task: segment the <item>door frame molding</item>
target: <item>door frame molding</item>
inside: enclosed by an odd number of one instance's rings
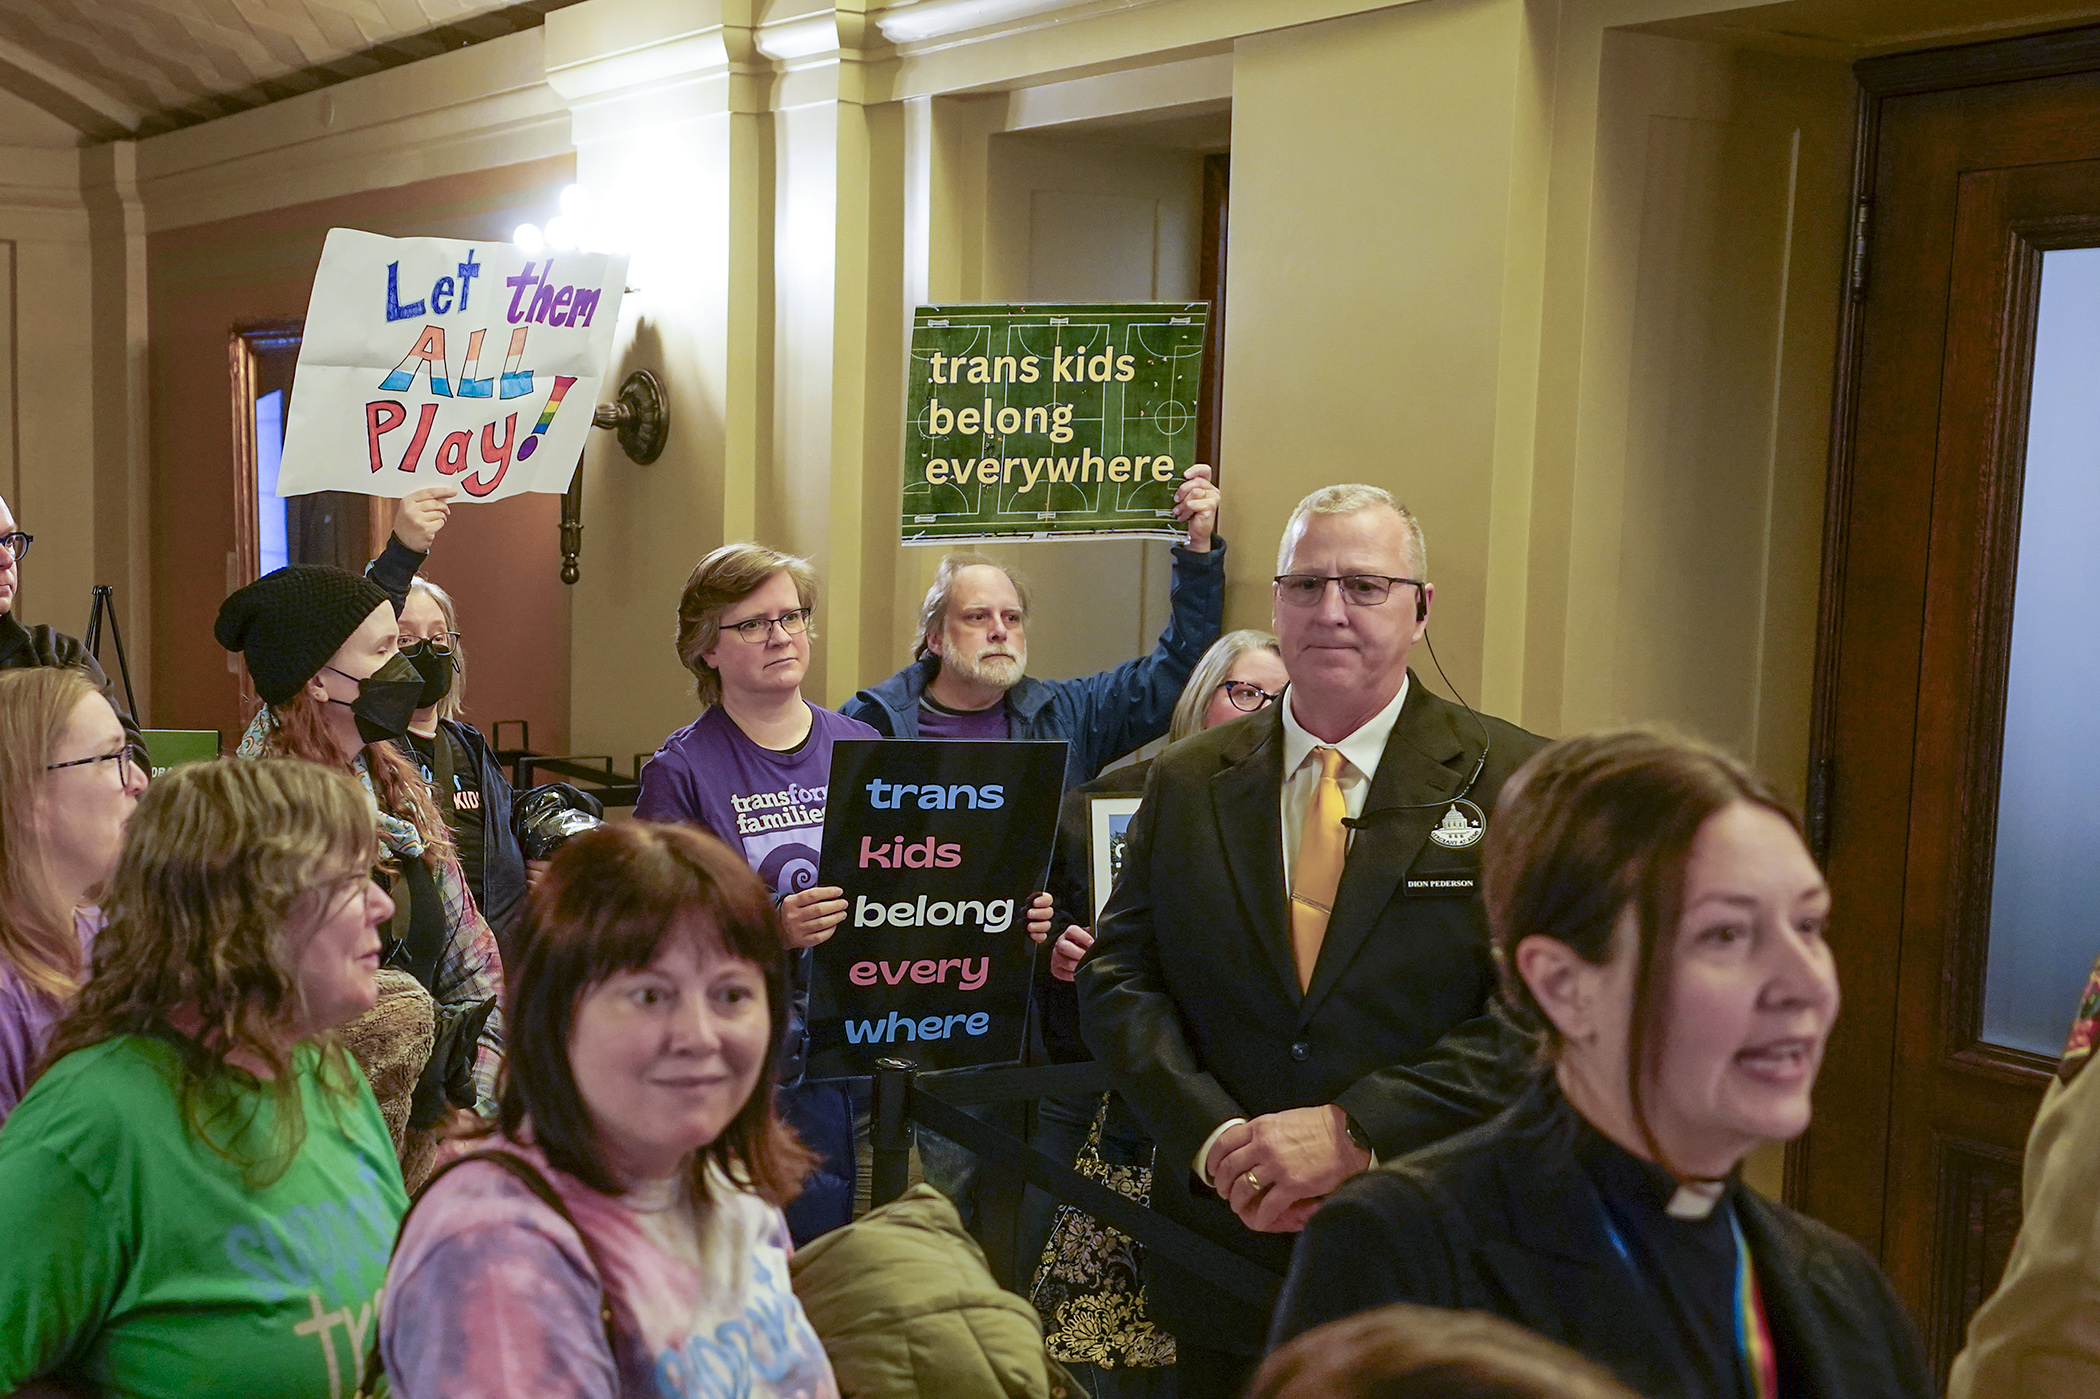
[[[2100,71],[2100,25],[2085,25],[2035,34],[1861,59],[1851,69],[1858,87],[1850,207],[1853,216],[1851,252],[1844,269],[1834,371],[1804,815],[1811,845],[1820,863],[1829,854],[1838,678],[1841,667],[1841,627],[1848,577],[1848,524],[1854,491],[1867,295],[1874,273],[1878,227],[1873,204],[1884,104],[1896,97]],[[1971,1032],[1949,1060],[1965,1068],[2029,1085],[2052,1068],[2038,1057],[1996,1047],[1985,1049]],[[1813,1132],[1788,1144],[1783,1197],[1792,1206],[1805,1209]],[[1981,1001],[1950,989],[1943,1024],[1980,1029]],[[1965,915],[1956,953],[1969,966],[1988,951]],[[1987,909],[1990,882],[1965,869],[1958,879],[1966,915],[1979,887]],[[1975,714],[1976,723],[2002,718],[2003,694]],[[2011,596],[1977,599],[1977,608],[2001,607],[2009,629]],[[1965,795],[1976,796],[1979,757],[1961,779]],[[1980,660],[1994,670],[1998,691],[2003,689],[2005,656]],[[2032,320],[2020,327],[2021,348],[2032,347]],[[2039,249],[2052,241],[2045,236],[2035,241],[2033,276],[2039,274]],[[1996,541],[2005,538],[2001,519],[1990,532]],[[2023,389],[2030,375],[2024,368],[2016,377]],[[1988,773],[1990,794],[1996,791],[1996,771]],[[1995,678],[1978,672],[1978,683]],[[1996,755],[2000,739],[1987,745]]]

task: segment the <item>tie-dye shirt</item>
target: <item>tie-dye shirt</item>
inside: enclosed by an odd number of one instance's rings
[[[439,1179],[411,1213],[389,1272],[381,1325],[385,1367],[396,1399],[729,1399],[838,1399],[828,1359],[790,1286],[788,1229],[780,1210],[715,1178],[710,1204],[602,1195],[553,1167],[531,1146],[497,1141],[539,1167],[590,1240],[590,1254],[573,1228],[498,1165],[469,1162]],[[609,1353],[598,1309],[601,1295],[611,1302],[618,1345]],[[593,1255],[605,1269],[602,1291]]]

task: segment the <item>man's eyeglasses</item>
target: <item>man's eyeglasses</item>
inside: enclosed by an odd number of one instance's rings
[[[1279,597],[1288,604],[1300,607],[1313,607],[1321,601],[1330,582],[1337,585],[1346,604],[1356,606],[1373,606],[1385,603],[1394,585],[1410,585],[1420,589],[1426,580],[1365,574],[1330,576],[1303,574],[1283,574],[1273,578]]]
[[[805,632],[813,613],[813,608],[798,608],[771,618],[755,618],[728,625],[722,629],[734,631],[745,643],[762,644],[770,635],[770,629],[777,624],[785,636],[793,636]]]
[[[1283,691],[1269,692],[1250,682],[1240,681],[1223,681],[1216,688],[1224,691],[1232,704],[1244,712],[1256,712],[1281,699]]]
[[[114,753],[97,755],[46,765],[46,772],[110,762],[119,763],[118,772],[120,781],[129,782],[134,770],[141,776],[151,774],[150,759],[144,749],[132,744]]]
[[[12,553],[14,559],[18,562],[28,553],[34,537],[19,530],[0,535],[0,547]]]

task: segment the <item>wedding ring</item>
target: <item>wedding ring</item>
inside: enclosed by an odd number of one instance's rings
[[[1245,1178],[1248,1184],[1257,1191],[1263,1187],[1252,1170],[1246,1173]]]

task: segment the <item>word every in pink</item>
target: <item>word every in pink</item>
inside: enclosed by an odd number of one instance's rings
[[[872,986],[882,982],[891,985],[899,984],[908,977],[913,982],[926,985],[943,984],[951,966],[958,971],[958,988],[963,991],[982,989],[988,979],[990,956],[975,958],[946,958],[935,960],[925,959],[914,961],[866,961],[853,964],[848,971],[849,980],[855,985]]]

